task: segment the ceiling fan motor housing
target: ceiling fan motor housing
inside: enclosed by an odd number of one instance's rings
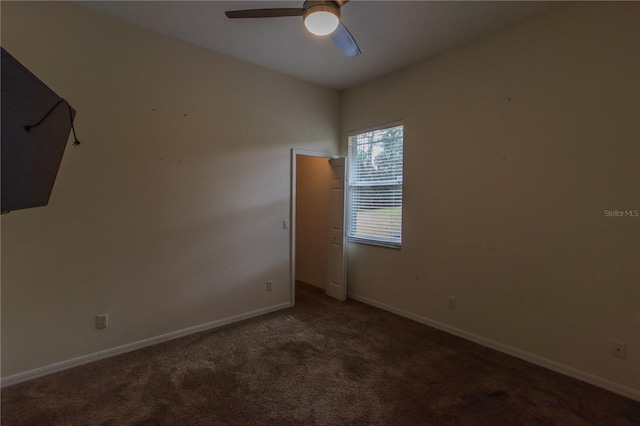
[[[333,14],[340,18],[340,8],[336,2],[332,1],[305,1],[303,6],[304,10],[303,19],[306,19],[310,14],[318,12],[328,12]]]

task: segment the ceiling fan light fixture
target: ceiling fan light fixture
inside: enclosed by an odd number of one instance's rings
[[[320,36],[330,35],[338,27],[339,21],[339,9],[328,5],[314,5],[305,10],[304,17],[304,24],[310,33]]]

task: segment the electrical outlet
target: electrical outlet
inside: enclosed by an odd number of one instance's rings
[[[448,297],[449,302],[448,307],[452,309],[455,309],[456,305],[456,301],[455,297],[451,296]]]
[[[108,315],[106,314],[96,315],[96,320],[95,325],[97,329],[103,329],[107,327],[108,325]]]
[[[612,356],[623,359],[626,359],[627,356],[626,351],[626,343],[622,342],[614,341],[612,341]]]
[[[266,290],[268,291],[272,291],[272,286],[273,282],[272,280],[268,280],[266,283]]]

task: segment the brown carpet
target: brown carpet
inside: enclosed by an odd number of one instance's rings
[[[633,401],[378,309],[353,301],[341,303],[324,296],[312,287],[300,285],[297,290],[297,306],[293,308],[165,343],[5,388],[2,392],[1,425],[479,425],[640,425],[640,403]]]

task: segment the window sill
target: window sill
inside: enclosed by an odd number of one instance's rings
[[[401,249],[402,243],[393,242],[376,240],[361,238],[352,237],[348,237],[347,242],[353,243],[364,244],[383,247],[388,248],[397,249]]]

